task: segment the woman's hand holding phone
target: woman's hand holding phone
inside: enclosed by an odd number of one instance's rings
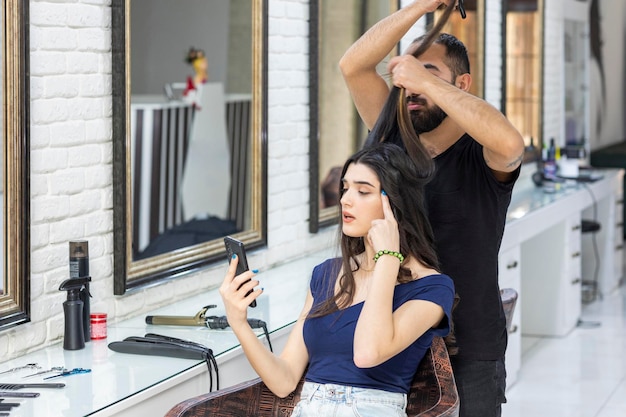
[[[240,260],[236,254],[231,260],[225,277],[219,291],[224,304],[229,324],[232,328],[240,324],[247,324],[247,310],[252,301],[255,302],[256,298],[262,293],[262,289],[253,289],[260,283],[254,279],[255,273],[248,270],[236,276],[237,266]]]
[[[229,267],[223,282],[219,290],[221,296],[224,303],[230,327],[237,323],[247,323],[247,306],[256,307],[256,298],[263,292],[262,289],[254,289],[260,283],[254,279],[256,271],[249,271],[245,249],[243,243],[227,235],[224,239],[229,263]]]
[[[226,236],[224,239],[224,243],[226,248],[228,259],[229,265],[236,255],[238,261],[237,262],[235,275],[240,275],[245,272],[249,270],[245,248],[245,245],[240,241],[230,236]],[[250,304],[250,307],[256,307],[256,301],[254,298]],[[245,295],[247,296],[253,291],[251,290]]]

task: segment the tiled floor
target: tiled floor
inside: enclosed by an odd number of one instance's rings
[[[517,383],[507,390],[508,403],[503,405],[503,417],[626,417],[626,286],[623,285],[619,290],[583,307],[582,324],[563,338],[523,338],[522,366]]]

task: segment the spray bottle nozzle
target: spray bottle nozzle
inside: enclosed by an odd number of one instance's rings
[[[91,281],[90,275],[85,277],[75,278],[71,278],[66,280],[62,282],[59,288],[60,291],[68,291],[68,298],[70,294],[78,294],[85,286],[87,284]]]

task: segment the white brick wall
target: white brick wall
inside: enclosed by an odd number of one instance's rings
[[[90,245],[91,269],[96,308],[112,305],[112,290],[102,291],[112,279],[112,210],[111,131],[110,2],[104,1],[31,1],[30,9],[31,131],[31,322],[3,333],[0,338],[0,355],[6,359],[60,340],[63,332],[63,316],[62,303],[66,295],[58,291],[59,284],[68,277],[68,240],[87,239]]]
[[[485,100],[497,108],[501,109],[502,89],[502,79],[501,75],[503,70],[502,43],[503,42],[502,31],[502,6],[501,2],[487,2],[485,6],[485,64],[485,75],[484,96]]]
[[[544,32],[544,79],[543,88],[544,104],[543,135],[544,141],[554,138],[557,146],[564,146],[564,115],[563,82],[564,74],[563,51],[564,37],[563,6],[562,1],[544,1],[545,5]]]

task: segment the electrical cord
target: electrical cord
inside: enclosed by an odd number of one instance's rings
[[[209,349],[209,352],[205,360],[207,364],[209,375],[209,392],[213,392],[213,369],[215,370],[216,382],[216,390],[219,390],[219,372],[217,363],[214,355],[213,354],[212,350]]]
[[[193,349],[200,352],[207,365],[209,374],[209,392],[213,392],[213,370],[215,371],[216,385],[216,390],[219,390],[219,371],[215,356],[214,355],[212,350],[204,345],[191,341],[153,333],[146,333],[145,338],[149,340],[160,341],[163,343],[169,343],[176,344],[182,347],[185,346],[190,349]]]

